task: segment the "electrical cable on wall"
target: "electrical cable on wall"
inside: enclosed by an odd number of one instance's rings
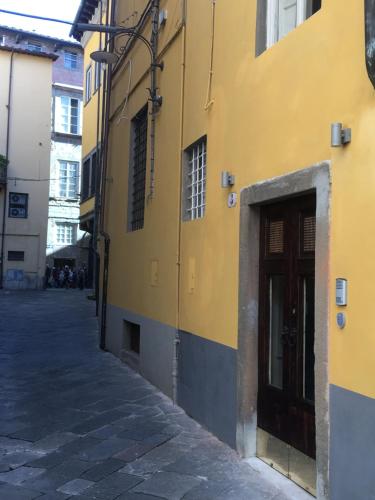
[[[131,86],[132,74],[132,59],[129,59],[126,63],[125,68],[124,66],[124,70],[128,64],[129,66],[129,78],[127,91],[124,104],[121,111],[120,115],[117,121],[116,120],[116,125],[119,125],[122,120],[125,119],[129,120],[130,118],[124,114],[126,110],[128,104]]]
[[[41,16],[34,15],[18,12],[2,9],[0,9],[0,13],[4,13],[6,14],[29,18],[34,19],[51,22],[62,23],[62,24],[73,25],[73,23],[68,21],[54,18],[50,18]]]
[[[215,28],[216,6],[216,0],[212,0],[212,28],[211,43],[210,66],[208,83],[207,92],[206,103],[204,108],[206,112],[213,104],[214,100],[211,95],[212,90],[213,70],[214,49],[215,37]]]

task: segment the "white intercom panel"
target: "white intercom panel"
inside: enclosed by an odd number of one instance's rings
[[[336,281],[336,305],[339,306],[346,306],[347,304],[347,280],[342,278],[337,278]]]

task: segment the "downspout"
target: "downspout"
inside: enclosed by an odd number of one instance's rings
[[[0,259],[0,289],[3,289],[4,265],[4,248],[5,242],[6,220],[7,194],[8,193],[7,186],[7,170],[9,162],[10,129],[11,109],[12,86],[13,80],[13,70],[14,50],[12,49],[10,60],[9,78],[8,87],[7,117],[6,142],[6,149],[5,156],[6,160],[5,171],[4,199],[3,206],[2,234],[1,246]]]
[[[365,43],[366,65],[368,75],[371,82],[375,89],[375,0],[365,0]]]
[[[110,103],[110,94],[112,82],[112,67],[108,65],[106,78],[103,82],[102,120],[101,139],[101,149],[100,188],[98,194],[99,233],[104,239],[104,252],[103,273],[102,296],[100,327],[100,348],[106,350],[107,307],[108,277],[109,260],[110,240],[109,235],[104,230],[106,183],[106,179],[108,152],[109,121]],[[111,1],[111,26],[114,22],[115,0]],[[107,5],[106,23],[107,27],[109,23],[109,5]],[[106,47],[108,42],[108,33],[106,36]],[[113,40],[112,45],[111,50],[113,47]]]
[[[96,161],[95,170],[96,168],[95,177],[95,197],[94,218],[93,239],[95,260],[94,271],[95,296],[96,308],[96,316],[98,316],[99,308],[99,276],[98,261],[99,257],[98,252],[98,246],[97,242],[98,238],[99,218],[99,196],[100,176],[101,166],[99,144],[100,122],[101,96],[101,65],[99,68],[99,85],[97,91],[97,113],[96,136]],[[100,1],[99,16],[100,16],[99,23],[101,26],[102,22],[102,1]],[[99,50],[102,50],[102,35],[100,32],[99,37]]]
[[[157,69],[161,65],[157,64],[158,50],[158,40],[160,0],[153,0],[152,9],[152,25],[151,44],[152,50],[151,73],[151,84],[150,93],[152,106],[151,107],[151,120],[150,143],[150,183],[148,201],[152,200],[154,196],[155,184],[155,143],[156,121],[156,115],[162,103],[160,95],[158,97],[156,77]]]
[[[178,373],[179,351],[180,338],[179,334],[180,328],[180,298],[181,276],[181,241],[182,219],[182,188],[184,161],[183,143],[184,139],[184,112],[185,90],[186,53],[186,11],[187,5],[186,0],[183,0],[182,5],[182,37],[181,60],[181,78],[180,101],[180,142],[179,146],[180,150],[180,154],[179,203],[178,230],[177,253],[177,293],[176,332],[174,342],[174,352],[172,372],[172,386],[173,400],[175,404],[178,404]]]

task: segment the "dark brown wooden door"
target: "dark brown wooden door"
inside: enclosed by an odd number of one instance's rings
[[[258,401],[258,423],[259,427],[309,456],[315,458],[314,323],[315,218],[316,206],[315,195],[309,195],[262,207],[261,212],[259,324],[259,378]]]

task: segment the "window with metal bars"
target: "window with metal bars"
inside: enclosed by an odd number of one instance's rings
[[[129,191],[130,195],[129,202],[129,231],[135,231],[143,228],[144,224],[145,191],[146,179],[147,153],[147,136],[148,114],[148,107],[146,106],[132,119],[131,126],[132,131],[131,150],[131,157],[129,177]]]
[[[186,169],[184,179],[184,202],[185,206],[184,215],[184,220],[194,220],[203,217],[205,213],[206,201],[206,174],[207,152],[207,143],[206,136],[198,141],[186,150]]]

